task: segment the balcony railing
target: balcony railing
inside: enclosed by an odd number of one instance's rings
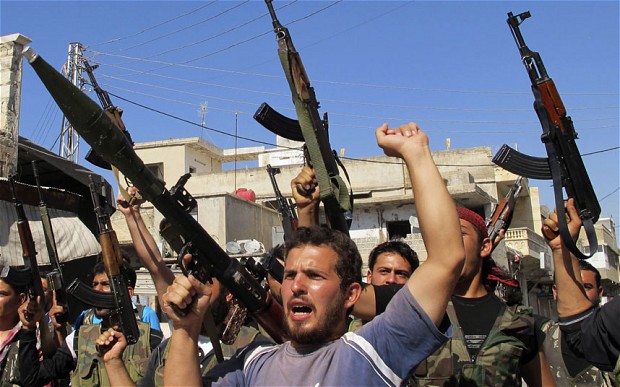
[[[543,237],[532,230],[523,226],[522,228],[514,228],[507,230],[505,237],[506,246],[517,251],[524,256],[530,256],[539,260],[540,253],[543,252],[547,253],[549,252],[547,244]]]

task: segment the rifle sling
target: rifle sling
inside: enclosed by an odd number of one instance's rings
[[[548,116],[538,88],[532,87],[533,93],[535,97],[534,108],[540,120],[543,130],[543,141],[547,152],[549,165],[552,177],[556,208],[558,217],[558,224],[561,237],[564,244],[572,254],[581,259],[586,259],[592,257],[596,251],[596,246],[598,245],[592,217],[582,219],[590,249],[594,247],[594,251],[590,251],[590,255],[584,255],[577,247],[570,233],[566,219],[566,213],[564,203],[562,177],[563,177],[562,168],[556,153],[553,142],[550,140],[551,132],[551,124]]]
[[[136,200],[142,200],[142,196],[140,194],[137,190],[135,196],[130,196],[128,192],[128,186],[121,183],[120,174],[119,176],[119,171],[115,166],[111,164],[111,168],[114,176],[118,184],[120,193],[130,206],[133,205]]]
[[[203,325],[209,337],[218,363],[220,363],[224,361],[223,353],[219,338],[217,327],[216,327],[213,315],[210,309],[207,310],[203,319]]]
[[[551,142],[545,143],[549,159],[549,164],[552,172],[553,180],[553,186],[560,234],[563,242],[570,252],[580,259],[586,259],[592,257],[597,250],[590,251],[589,255],[584,255],[577,247],[568,229],[568,225],[566,219],[562,186],[562,176],[561,167],[557,158]],[[589,217],[582,220],[590,248],[598,245],[596,233],[594,227],[593,219]]]

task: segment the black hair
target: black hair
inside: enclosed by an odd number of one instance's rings
[[[339,231],[317,226],[308,228],[304,227],[297,229],[286,243],[286,251],[287,253],[294,248],[306,245],[317,246],[325,245],[331,248],[336,252],[338,259],[336,266],[336,270],[337,274],[341,280],[340,288],[345,292],[352,283],[362,283],[361,271],[362,261],[361,256],[354,242],[346,235]]]
[[[18,294],[23,293],[27,293],[30,284],[31,278],[32,278],[28,268],[27,270],[25,266],[10,266],[2,268],[3,275],[6,274],[5,276],[0,277],[1,281],[2,280],[12,288],[14,292]]]
[[[419,266],[419,260],[416,252],[405,242],[397,240],[382,243],[373,248],[369,255],[368,266],[371,271],[372,271],[376,263],[378,256],[384,253],[392,253],[397,254],[404,258],[411,266],[411,272],[415,271]]]
[[[588,262],[584,260],[580,259],[579,262],[580,270],[583,271],[590,271],[594,273],[595,273],[595,275],[596,285],[597,289],[601,287],[601,275],[598,269],[596,268]]]
[[[134,269],[130,267],[130,265],[124,260],[120,268],[121,275],[122,275],[128,287],[135,288],[136,283],[137,279],[137,275]],[[93,277],[99,274],[106,273],[105,266],[100,259],[95,265],[92,270],[92,275]]]

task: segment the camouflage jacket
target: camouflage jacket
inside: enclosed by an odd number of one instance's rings
[[[110,386],[105,368],[99,359],[95,343],[101,332],[101,325],[83,325],[78,332],[77,359],[76,367],[71,377],[71,386]],[[123,354],[123,361],[132,380],[137,383],[145,374],[146,368],[151,351],[149,342],[151,329],[149,323],[138,322],[140,337],[136,343],[127,346]]]
[[[571,377],[564,361],[562,353],[562,344],[561,331],[558,324],[554,321],[548,320],[541,325],[541,329],[545,335],[545,339],[542,344],[542,348],[544,352],[552,373],[557,385],[575,387],[614,386],[613,378],[611,374],[600,370],[594,366],[591,365],[580,372],[575,377]]]
[[[616,365],[613,372],[615,376],[615,381],[617,386],[620,386],[620,358],[619,358],[616,363]]]
[[[506,306],[503,312],[496,319],[474,362],[472,363],[453,304],[449,302],[447,311],[452,327],[452,338],[430,356],[419,364],[412,374],[408,384],[415,386],[521,386],[521,380],[520,368],[522,356],[526,353],[531,342],[535,342],[534,325],[534,320],[530,309],[522,306]]]

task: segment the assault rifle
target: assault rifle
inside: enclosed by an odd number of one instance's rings
[[[318,111],[319,105],[300,57],[294,46],[287,28],[281,25],[276,16],[271,0],[265,0],[272,19],[274,30],[278,40],[278,54],[288,82],[298,118],[297,122],[278,113],[264,102],[253,117],[266,128],[276,134],[295,141],[304,141],[311,164],[316,173],[317,182],[320,189],[320,198],[324,204],[326,217],[331,227],[349,235],[349,222],[344,214],[352,212],[352,192],[348,191],[345,182],[339,174],[338,166],[339,162],[329,143],[327,113],[322,120]]]
[[[93,89],[97,95],[103,109],[117,125],[132,144],[133,146],[133,142],[130,134],[126,129],[125,125],[121,117],[122,117],[123,110],[118,107],[113,105],[108,93],[99,86],[93,71],[99,66],[97,65],[91,66],[86,59],[83,59],[84,70],[86,71]],[[98,167],[111,170],[112,166],[99,155],[91,149],[86,155],[85,159]]]
[[[64,282],[56,246],[51,220],[48,209],[43,197],[37,166],[37,162],[33,159],[32,167],[37,187],[39,198],[39,207],[46,245],[50,262],[54,268],[51,272],[46,275],[49,289],[55,292],[56,300],[57,304],[67,307],[67,295],[64,286]],[[55,318],[58,323],[62,324],[66,322],[68,313],[64,312],[55,314]]]
[[[32,300],[40,296],[40,302],[44,302],[45,296],[41,280],[40,274],[36,257],[37,253],[29,224],[22,202],[18,200],[15,191],[15,175],[10,175],[9,180],[12,197],[15,207],[17,218],[17,227],[22,248],[23,254],[23,259],[25,267],[29,269],[31,276],[29,290],[29,296]]]
[[[119,169],[137,187],[144,198],[152,203],[169,221],[173,223],[188,245],[187,251],[192,252],[192,259],[186,268],[182,265],[185,275],[192,275],[204,284],[212,277],[218,278],[238,300],[242,302],[275,341],[283,341],[282,316],[281,306],[271,298],[249,271],[243,267],[239,261],[230,258],[226,253],[200,224],[184,209],[185,203],[193,199],[183,186],[178,186],[174,195],[166,189],[165,183],[153,174],[136,154],[132,145],[115,124],[102,110],[99,106],[46,62],[30,48],[26,48],[23,53],[64,114],[75,129],[104,159]]]
[[[513,173],[530,178],[545,180],[553,179],[553,182],[560,234],[565,245],[574,255],[582,259],[590,257],[596,252],[597,239],[593,224],[598,220],[601,210],[587,172],[576,144],[577,135],[553,81],[548,75],[539,53],[530,50],[525,43],[519,27],[522,22],[531,16],[530,12],[524,12],[515,16],[510,11],[507,21],[530,79],[534,96],[534,107],[542,126],[543,132],[541,139],[545,145],[548,158],[527,156],[505,145],[500,150],[493,158],[494,163]],[[590,255],[585,255],[578,249],[569,232],[565,215],[563,188],[569,198],[574,198],[576,207],[584,225],[590,248]]]
[[[282,194],[278,186],[277,180],[275,179],[275,175],[280,173],[280,168],[275,168],[268,164],[267,169],[275,195],[277,201],[278,209],[282,217],[282,224],[284,232],[284,239],[290,237],[293,232],[297,227],[297,215],[294,209],[294,206],[290,199],[286,199]]]
[[[488,235],[491,240],[492,246],[491,253],[497,246],[495,240],[502,230],[506,231],[510,224],[517,199],[522,189],[522,177],[520,176],[503,199],[498,203],[493,212],[493,213],[487,223]]]
[[[109,279],[111,292],[102,292],[94,290],[76,279],[69,285],[69,292],[81,302],[98,308],[111,309],[112,325],[118,325],[125,336],[129,344],[136,343],[140,334],[131,299],[128,291],[128,287],[122,272],[123,258],[121,254],[118,240],[115,232],[112,228],[110,218],[106,211],[99,201],[102,183],[95,183],[91,175],[89,175],[90,182],[89,187],[100,232],[99,239],[102,251],[102,261]]]

